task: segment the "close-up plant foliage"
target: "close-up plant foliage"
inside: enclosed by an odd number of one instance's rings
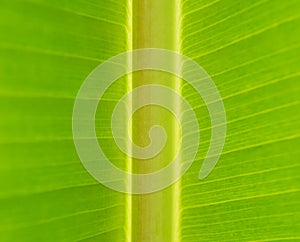
[[[254,241],[300,241],[300,210],[299,117],[300,9],[300,0],[86,0],[0,0],[0,181],[0,242],[60,241],[147,242]],[[177,151],[190,152],[190,146],[181,147],[180,140],[186,127],[181,126],[170,111],[157,106],[146,106],[134,113],[128,128],[124,118],[119,120],[117,128],[127,127],[122,138],[130,150],[130,141],[144,148],[151,143],[149,132],[152,126],[158,124],[165,128],[167,139],[166,144],[160,154],[145,160],[130,157],[119,149],[111,132],[111,116],[118,101],[128,92],[143,85],[162,84],[174,90],[187,100],[198,120],[199,130],[190,130],[188,135],[200,134],[200,144],[193,164],[181,178],[166,188],[145,194],[130,194],[113,190],[96,180],[84,166],[78,154],[73,140],[72,117],[77,94],[83,82],[93,70],[112,57],[121,53],[144,48],[157,48],[172,51],[188,57],[204,69],[210,77],[219,93],[222,101],[226,115],[226,138],[222,152],[215,167],[205,179],[199,179],[199,170],[208,153],[213,128],[206,102],[187,80],[158,70],[137,71],[121,77],[108,88],[99,103],[95,117],[95,130],[99,145],[114,165],[127,172],[147,174],[168,166]],[[140,103],[152,94],[148,92],[140,92],[131,102]],[[182,111],[178,100],[169,100],[178,112]],[[117,182],[120,177],[111,177],[111,183]]]

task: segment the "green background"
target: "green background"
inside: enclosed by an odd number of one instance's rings
[[[83,167],[76,153],[72,138],[72,110],[77,91],[85,77],[100,63],[112,56],[128,50],[128,26],[129,6],[127,1],[67,0],[0,0],[0,235],[0,241],[125,241],[128,236],[126,195],[108,189],[96,182]],[[197,61],[210,75],[221,93],[226,110],[228,132],[223,154],[217,166],[209,177],[203,181],[198,181],[198,172],[208,144],[210,128],[206,118],[201,124],[202,147],[193,166],[181,180],[179,234],[182,241],[300,241],[299,200],[299,143],[299,91],[300,32],[300,0],[245,1],[241,0],[182,0],[181,5],[181,52]],[[182,93],[193,105],[199,117],[207,115],[205,105],[199,105],[199,99],[189,87],[183,85]],[[117,161],[123,159],[121,154],[110,148],[107,142],[107,152],[112,152]],[[125,90],[117,89],[113,97],[117,97]]]

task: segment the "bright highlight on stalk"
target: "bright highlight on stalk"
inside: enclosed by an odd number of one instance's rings
[[[141,194],[154,192],[165,188],[177,181],[189,168],[193,162],[199,149],[200,132],[197,119],[193,109],[187,101],[179,94],[165,85],[145,85],[134,89],[120,99],[113,112],[111,123],[112,132],[116,143],[121,151],[130,157],[142,159],[152,158],[162,151],[168,139],[163,127],[156,125],[149,130],[150,144],[145,147],[140,147],[135,144],[129,139],[124,138],[124,134],[128,135],[129,125],[134,112],[147,105],[158,105],[170,111],[180,125],[181,131],[181,141],[180,149],[171,163],[159,170],[151,173],[143,174],[129,173],[115,166],[106,155],[98,144],[95,128],[95,116],[98,105],[102,97],[111,84],[124,75],[141,70],[158,70],[167,72],[183,79],[197,91],[204,101],[208,109],[212,128],[210,145],[205,159],[199,173],[199,178],[203,179],[210,173],[218,161],[224,145],[226,134],[226,117],[222,99],[215,85],[204,69],[191,59],[176,52],[162,49],[141,49],[120,54],[111,58],[97,67],[84,81],[77,95],[73,112],[73,135],[75,146],[82,163],[91,175],[102,184],[116,191],[133,194]],[[142,102],[135,105],[132,101],[138,93],[144,93],[150,90],[153,95],[146,95]],[[175,110],[170,100],[179,100],[180,114]],[[127,148],[127,140],[131,141],[131,152]],[[124,124],[120,126],[120,120]]]

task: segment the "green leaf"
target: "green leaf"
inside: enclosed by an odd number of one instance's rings
[[[92,237],[101,241],[122,241],[126,236],[124,228],[126,220],[126,196],[108,189],[98,184],[83,167],[76,153],[72,137],[72,112],[76,94],[83,80],[98,64],[109,57],[126,50],[127,31],[125,26],[127,13],[125,1],[108,1],[101,3],[94,1],[17,1],[1,1],[0,14],[0,24],[1,34],[0,41],[1,115],[0,128],[1,132],[0,141],[1,158],[0,173],[0,241],[77,241]]]
[[[212,77],[220,92],[225,106],[227,119],[227,137],[222,156],[212,174],[203,181],[197,181],[198,165],[193,166],[182,179],[182,188],[181,237],[183,241],[295,241],[300,238],[299,217],[299,148],[299,71],[299,34],[295,29],[299,28],[299,1],[184,1],[182,8],[183,23],[182,36],[182,52],[202,65]],[[205,154],[199,154],[199,163]]]
[[[258,1],[204,0],[159,1],[117,0],[98,1],[94,0],[1,0],[0,5],[0,127],[0,241],[164,241],[300,241],[299,166],[299,90],[299,76],[300,46],[299,42],[300,4],[299,0],[262,0]],[[193,59],[207,71],[219,90],[226,110],[227,124],[227,134],[225,146],[221,157],[213,172],[204,180],[198,180],[199,169],[206,155],[211,135],[210,119],[205,104],[191,86],[181,81],[174,86],[192,105],[199,120],[201,136],[199,152],[193,165],[180,181],[167,189],[153,194],[127,195],[111,190],[100,184],[85,170],[77,155],[72,136],[72,112],[76,95],[83,81],[96,66],[114,55],[133,49],[146,47],[164,48],[177,51]],[[149,117],[146,109],[135,117],[134,124],[145,124],[140,126],[133,126],[133,140],[146,145],[149,137],[138,133],[157,121],[167,124],[171,142],[162,156],[146,167],[140,167],[123,154],[115,144],[109,128],[111,112],[117,102],[131,87],[140,86],[139,80],[143,78],[150,83],[159,83],[162,79],[171,81],[175,78],[161,73],[152,74],[135,73],[131,78],[121,78],[108,91],[99,105],[96,122],[96,129],[100,144],[113,163],[125,170],[150,171],[164,164],[178,147],[177,127],[166,112],[153,108]]]

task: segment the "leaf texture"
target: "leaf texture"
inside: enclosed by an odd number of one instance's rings
[[[0,175],[0,241],[78,241],[86,239],[104,241],[121,241],[126,237],[124,227],[126,223],[126,199],[125,195],[112,191],[98,184],[83,167],[76,153],[72,138],[72,111],[76,94],[82,82],[93,69],[104,60],[126,50],[127,34],[126,20],[127,19],[126,1],[83,1],[79,0],[71,1],[1,1],[0,14],[0,24],[1,34],[0,41],[1,115],[0,128],[1,132],[0,143],[1,156]]]
[[[171,193],[176,190],[176,205],[173,212],[178,215],[176,239],[183,242],[204,241],[300,241],[299,198],[300,171],[299,164],[299,106],[299,75],[300,47],[299,41],[300,1],[264,0],[247,1],[239,0],[180,0],[175,29],[180,30],[178,50],[198,63],[209,73],[221,94],[227,117],[227,134],[225,146],[221,157],[213,172],[204,180],[198,180],[199,169],[209,146],[211,131],[209,115],[204,103],[190,86],[183,82],[180,87],[182,95],[191,103],[198,117],[201,133],[200,149],[195,162],[173,190],[166,192],[167,196],[155,198],[156,206],[160,199],[170,199]],[[131,197],[111,190],[101,185],[91,177],[82,165],[76,153],[72,137],[72,111],[77,92],[86,76],[100,63],[113,56],[132,48],[132,0],[114,0],[101,1],[93,0],[1,0],[0,5],[0,154],[0,241],[130,241],[132,232],[132,217]],[[97,114],[97,133],[100,144],[116,165],[126,169],[126,158],[115,145],[109,129],[110,115],[118,99],[125,93],[129,85],[124,77],[112,87],[101,103],[106,110]],[[158,218],[165,223],[170,218]]]
[[[299,153],[299,73],[299,33],[293,31],[299,27],[299,1],[193,1],[187,0],[182,2],[182,52],[194,59],[208,71],[220,91],[225,106],[227,119],[227,135],[224,150],[217,166],[209,177],[203,181],[197,181],[198,166],[194,166],[182,179],[182,206],[181,215],[182,241],[296,241],[300,238],[299,231]],[[202,134],[204,146],[209,140],[209,129],[206,125]],[[198,113],[205,113],[205,107],[200,105]],[[205,152],[200,152],[198,158],[199,162],[203,159]]]

